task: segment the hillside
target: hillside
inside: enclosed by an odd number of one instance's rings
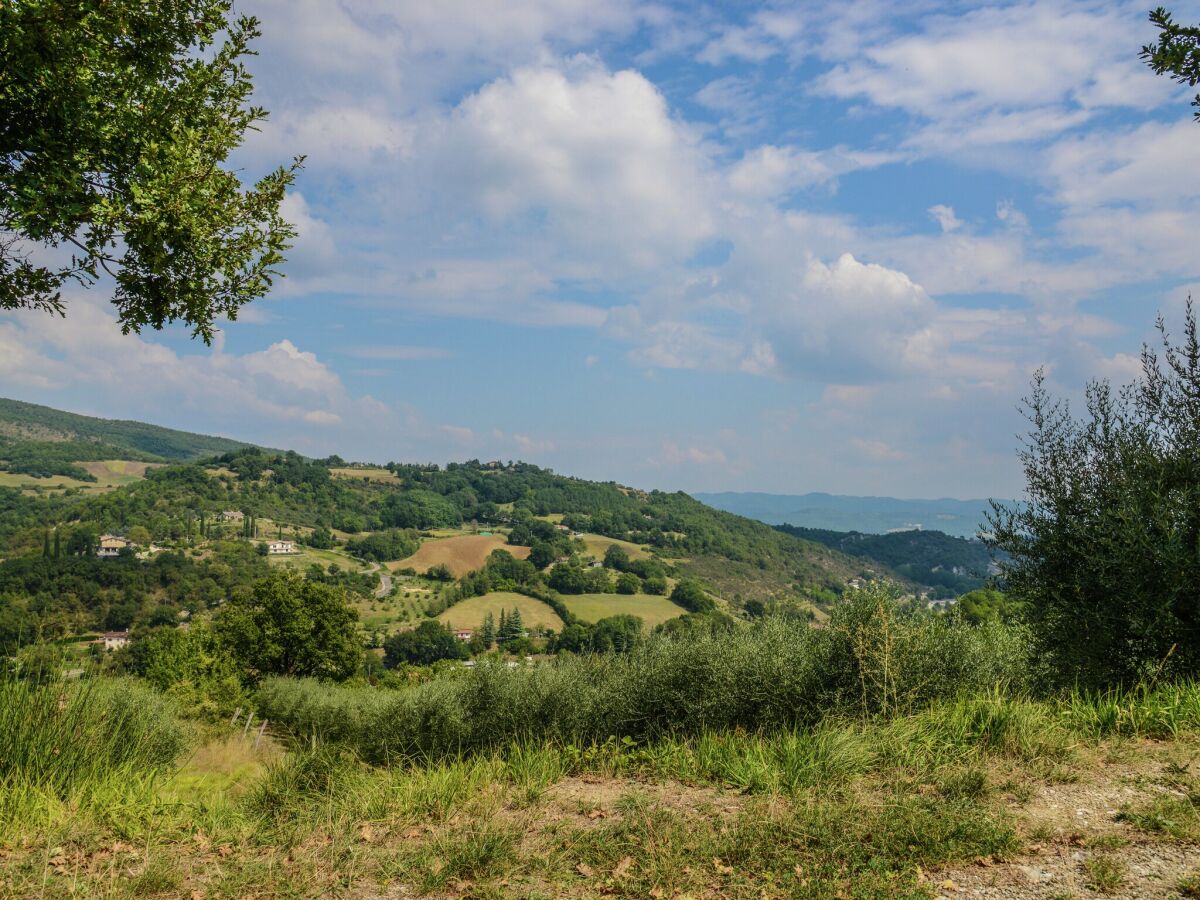
[[[750,492],[693,493],[695,498],[711,506],[773,525],[788,523],[804,527],[847,532],[880,533],[917,526],[927,530],[938,530],[957,537],[973,538],[984,525],[989,502],[983,499],[961,500],[949,498],[933,499],[902,499],[887,497],[853,496],[813,493],[790,495]]]
[[[820,543],[851,556],[868,559],[881,566],[892,570],[918,584],[932,589],[935,595],[952,597],[983,586],[993,569],[993,554],[982,542],[949,535],[939,531],[912,530],[885,534],[866,534],[859,532],[843,532],[784,524],[776,526],[778,530],[803,539]]]
[[[60,442],[99,443],[105,445],[105,452],[126,458],[183,461],[234,451],[248,446],[245,442],[182,431],[134,421],[104,419],[72,413],[22,401],[0,398],[0,436],[11,442],[56,443]],[[75,457],[81,459],[105,458],[94,456]]]
[[[526,463],[497,464],[474,461],[436,465],[347,466],[338,457],[318,461],[229,441],[136,423],[95,419],[13,401],[0,403],[0,427],[10,436],[0,442],[0,555],[11,557],[43,553],[47,531],[94,536],[140,528],[159,546],[197,549],[221,540],[276,537],[300,542],[295,564],[338,564],[344,571],[357,567],[356,558],[384,565],[405,587],[394,609],[377,609],[371,619],[384,633],[460,600],[439,587],[436,569],[446,567],[445,577],[459,580],[484,567],[493,550],[505,550],[512,558],[537,560],[538,583],[564,595],[611,596],[614,616],[632,608],[616,598],[614,580],[622,571],[637,580],[627,588],[641,597],[693,577],[726,610],[737,613],[749,601],[808,610],[830,604],[852,578],[889,573],[873,561],[853,558],[833,548],[703,504],[687,495],[570,478]],[[601,561],[614,546],[628,563],[606,564],[604,577],[570,573]],[[231,509],[255,521],[254,535],[220,516]],[[605,604],[592,600],[587,617],[601,619]],[[569,561],[568,571],[552,578],[555,559]],[[509,590],[512,574],[504,573],[496,589]],[[654,622],[669,617],[669,612],[655,607]],[[173,461],[132,463],[130,459]]]

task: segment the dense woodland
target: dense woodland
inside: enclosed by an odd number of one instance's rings
[[[992,573],[996,561],[1005,555],[979,541],[955,537],[936,530],[910,530],[885,534],[867,534],[859,532],[842,532],[784,524],[776,527],[783,532],[803,539],[820,543],[851,556],[868,558],[919,584],[929,586],[935,597],[954,597],[983,587]]]

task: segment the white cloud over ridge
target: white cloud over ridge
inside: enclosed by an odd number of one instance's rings
[[[1049,361],[1067,386],[1089,371],[1123,372],[1137,334],[1088,304],[1155,279],[1200,279],[1192,237],[1200,227],[1197,134],[1183,107],[1168,122],[1163,106],[1179,93],[1136,61],[1145,11],[1130,4],[1071,0],[952,4],[758,4],[736,9],[574,0],[420,3],[254,0],[246,9],[264,17],[264,46],[255,66],[272,119],[244,155],[248,168],[307,151],[309,164],[284,208],[300,232],[276,299],[246,310],[266,337],[251,353],[199,355],[167,351],[148,336],[121,354],[85,350],[23,320],[0,319],[0,377],[44,392],[84,367],[138,379],[156,366],[188,373],[150,391],[203,405],[206,392],[231,392],[267,420],[352,429],[366,416],[408,422],[409,411],[364,412],[326,347],[287,329],[303,303],[337,305],[345,317],[395,315],[398,329],[439,318],[533,329],[549,344],[561,328],[617,345],[584,348],[581,359],[701,377],[714,373],[746,383],[747,396],[783,384],[824,398],[804,410],[822,440],[881,472],[924,463],[920,447],[937,440],[944,459],[989,441],[1010,443],[1012,426],[983,420],[978,408],[1009,408],[1035,364]],[[525,423],[499,427],[447,410],[447,426],[422,422],[413,431],[463,453],[567,454],[574,437]],[[730,472],[743,463],[736,447],[705,435],[654,435],[636,454],[660,467]],[[339,353],[361,360],[417,363],[445,358],[422,337],[360,335],[339,339]],[[919,183],[953,171],[946,188]],[[384,381],[389,368],[357,370]]]

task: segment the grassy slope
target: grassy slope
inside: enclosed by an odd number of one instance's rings
[[[170,460],[188,460],[232,451],[248,446],[245,442],[187,432],[133,421],[104,419],[81,415],[20,401],[0,398],[0,433],[15,438],[36,441],[74,439],[102,441],[118,448],[124,448]]]
[[[579,595],[563,595],[562,599],[568,609],[582,621],[592,623],[609,616],[628,614],[641,617],[646,630],[685,613],[684,609],[669,601],[666,597],[644,594],[631,595],[609,594],[583,594]]]
[[[219,726],[205,731],[174,776],[160,779],[117,778],[95,785],[90,803],[8,792],[0,814],[0,894],[7,896],[356,896],[469,896],[503,898],[829,897],[1042,896],[1194,896],[1200,873],[1200,779],[1189,763],[1200,751],[1195,715],[1172,733],[1131,715],[1118,733],[1047,703],[982,697],[937,707],[915,716],[873,724],[832,724],[810,734],[717,735],[634,748],[509,748],[494,755],[412,768],[372,769],[323,749],[314,754]]]
[[[559,631],[563,626],[562,620],[548,605],[539,600],[515,593],[503,592],[492,592],[487,595],[469,598],[456,604],[438,616],[439,620],[453,628],[478,629],[489,611],[498,625],[501,611],[516,608],[520,610],[524,626],[550,628]]]

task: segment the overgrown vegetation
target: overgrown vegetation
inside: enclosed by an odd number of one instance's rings
[[[811,629],[774,618],[732,633],[699,632],[682,639],[655,637],[618,655],[562,658],[552,665],[521,667],[482,664],[454,678],[441,678],[398,692],[343,689],[284,679],[265,681],[256,698],[265,715],[301,736],[336,734],[366,759],[378,763],[444,758],[468,751],[481,752],[521,739],[590,745],[611,737],[641,740],[732,729],[763,729],[811,725],[830,715],[882,716],[912,712],[931,702],[1001,685],[1019,690],[1029,685],[1029,659],[1022,631],[995,626],[972,627],[929,614],[906,615],[898,611],[892,591],[872,585],[837,607],[827,629]]]
[[[1200,671],[1200,610],[1195,590],[1200,576],[1200,420],[1200,335],[1189,303],[1181,342],[1172,342],[1161,319],[1162,357],[1148,347],[1143,351],[1140,379],[1118,392],[1103,380],[1089,384],[1085,419],[1074,418],[1065,402],[1052,398],[1039,371],[1024,407],[1032,428],[1021,454],[1027,485],[1027,500],[1013,507],[997,506],[990,518],[994,544],[1012,557],[1002,568],[1009,595],[1024,605],[1040,655],[1062,683],[1103,686],[1174,674],[1194,676]]]

